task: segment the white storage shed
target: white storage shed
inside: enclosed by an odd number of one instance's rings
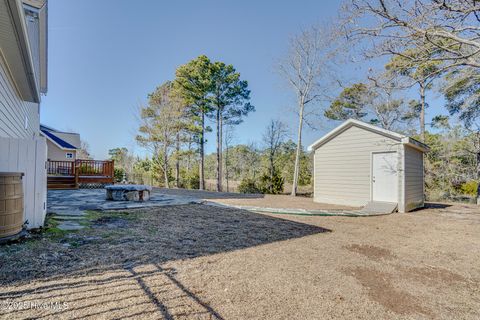
[[[424,206],[424,153],[428,151],[428,146],[410,137],[356,120],[350,119],[345,122],[312,144],[308,149],[314,152],[314,202],[353,206],[363,206],[370,202],[391,203],[396,203],[399,212],[407,212]]]

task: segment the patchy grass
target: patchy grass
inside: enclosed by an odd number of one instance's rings
[[[53,216],[47,216],[45,226],[42,233],[38,234],[37,234],[35,238],[44,236],[45,237],[50,239],[54,241],[58,240],[64,237],[69,231],[62,230],[57,227],[60,223],[60,222],[54,219]]]

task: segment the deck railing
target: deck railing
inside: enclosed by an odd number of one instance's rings
[[[75,167],[78,172],[79,176],[104,176],[113,177],[114,171],[113,161],[86,160],[75,160]]]
[[[47,174],[50,175],[73,176],[75,175],[75,161],[50,161],[50,159],[47,163]]]
[[[47,163],[47,173],[50,180],[57,179],[71,179],[77,188],[79,184],[85,183],[87,184],[94,183],[114,183],[114,161],[112,160],[107,161],[93,160],[58,161],[49,161]]]

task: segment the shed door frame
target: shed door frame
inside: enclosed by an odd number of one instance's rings
[[[374,189],[373,191],[374,185],[373,177],[374,171],[373,173],[374,159],[374,155],[378,154],[389,153],[395,153],[397,156],[397,179],[396,183],[397,183],[396,201],[398,205],[400,204],[399,189],[400,189],[399,182],[401,171],[399,168],[399,157],[400,153],[396,150],[385,150],[383,151],[372,151],[370,155],[370,201],[374,201]]]

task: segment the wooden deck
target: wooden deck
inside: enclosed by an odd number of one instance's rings
[[[108,184],[114,183],[114,161],[86,160],[77,160],[73,161],[47,161],[47,189],[77,189],[80,184]]]

